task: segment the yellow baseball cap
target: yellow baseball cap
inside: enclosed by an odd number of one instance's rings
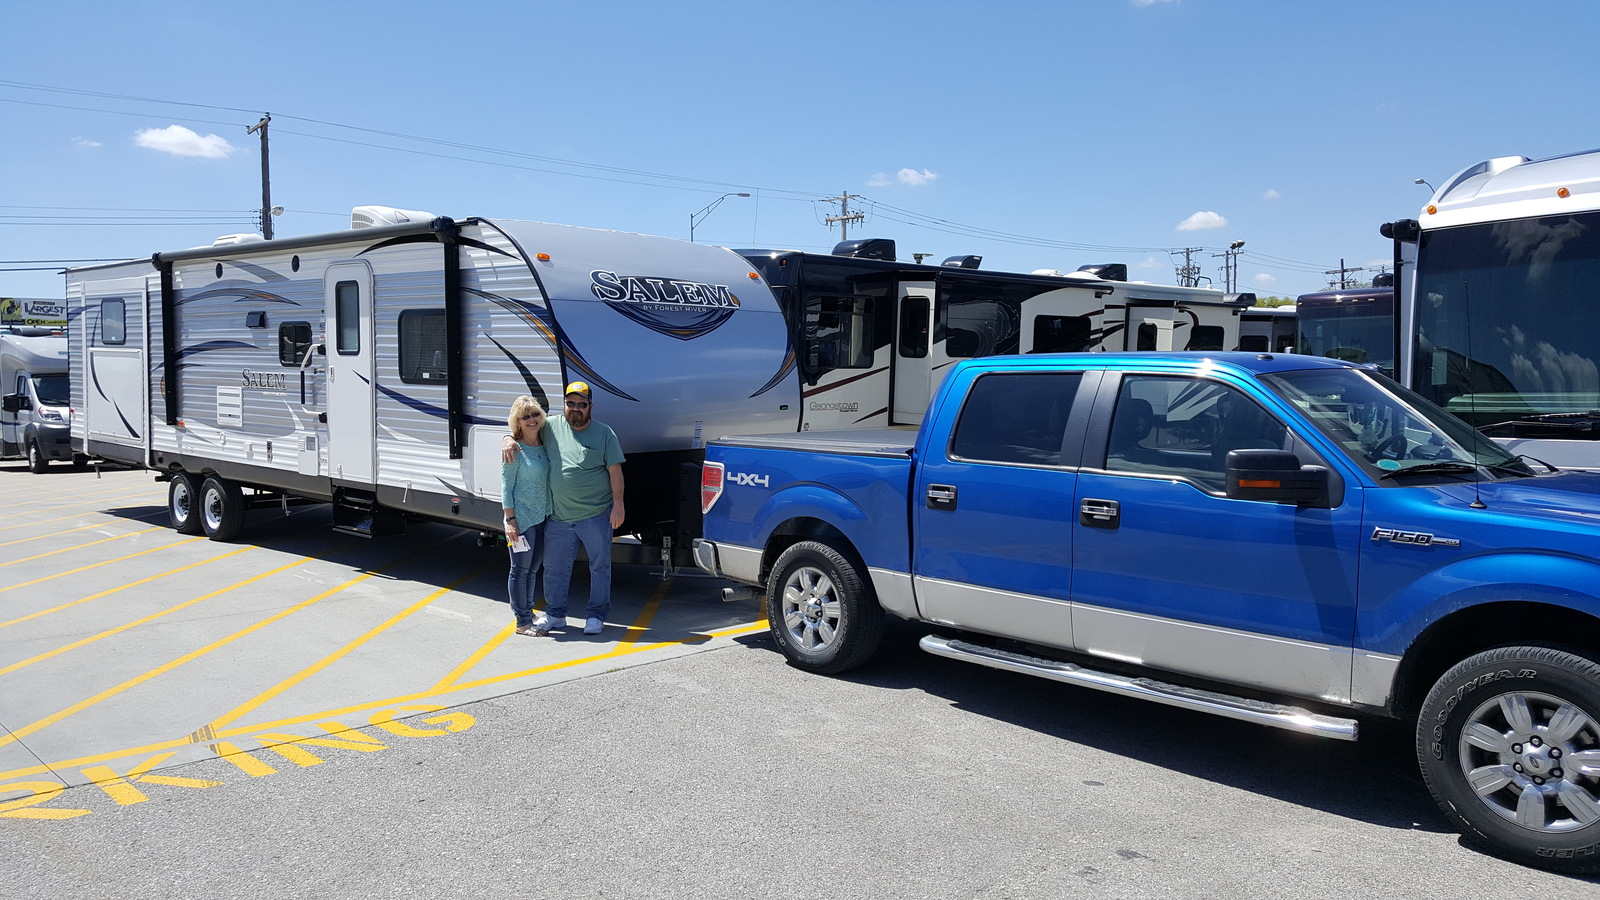
[[[565,395],[578,394],[588,397],[592,396],[592,392],[590,387],[586,382],[576,381],[567,385],[564,392]]]

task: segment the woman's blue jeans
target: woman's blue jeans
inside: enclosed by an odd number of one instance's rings
[[[531,625],[535,588],[544,553],[544,522],[524,530],[523,534],[529,545],[529,550],[521,552],[509,552],[510,563],[507,585],[509,599],[518,627]]]

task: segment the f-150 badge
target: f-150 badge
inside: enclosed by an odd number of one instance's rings
[[[1408,531],[1379,527],[1375,527],[1371,536],[1372,541],[1389,541],[1394,543],[1421,546],[1459,547],[1461,543],[1458,539],[1437,536],[1431,533]]]

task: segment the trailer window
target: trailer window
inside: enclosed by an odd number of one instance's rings
[[[125,301],[121,299],[105,299],[100,304],[100,321],[101,343],[105,345],[124,345],[126,340],[125,323]]]
[[[1066,352],[1084,352],[1091,348],[1092,321],[1089,316],[1071,316],[1039,315],[1034,318],[1032,353]]]
[[[929,345],[930,319],[930,300],[926,297],[906,296],[901,299],[900,308],[899,343],[899,355],[904,358],[923,358],[927,356]]]
[[[404,310],[399,315],[399,345],[400,375],[402,382],[412,384],[444,384],[448,378],[447,357],[446,318],[443,310]]]
[[[983,375],[974,382],[962,411],[950,448],[950,457],[963,460],[1011,464],[1056,466],[1064,464],[1063,447],[1067,422],[1081,379],[1081,373],[1000,373]]]
[[[299,369],[312,343],[312,329],[308,322],[300,321],[280,322],[279,337],[279,351],[280,365]]]
[[[813,380],[835,369],[866,369],[872,366],[876,343],[874,339],[874,298],[859,296],[829,296],[815,295],[807,299],[804,318],[805,362],[807,374]]]
[[[1220,326],[1201,326],[1197,325],[1192,328],[1186,348],[1187,350],[1207,351],[1222,350],[1225,332],[1224,328]]]
[[[336,349],[342,355],[357,355],[360,351],[360,307],[359,284],[355,281],[341,281],[335,285],[335,309],[337,340]]]

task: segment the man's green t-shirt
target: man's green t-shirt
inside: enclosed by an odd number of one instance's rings
[[[617,436],[610,427],[593,420],[581,431],[574,430],[564,417],[552,416],[542,434],[542,439],[550,464],[549,478],[553,518],[567,522],[581,521],[608,512],[613,500],[607,467],[625,461]]]

